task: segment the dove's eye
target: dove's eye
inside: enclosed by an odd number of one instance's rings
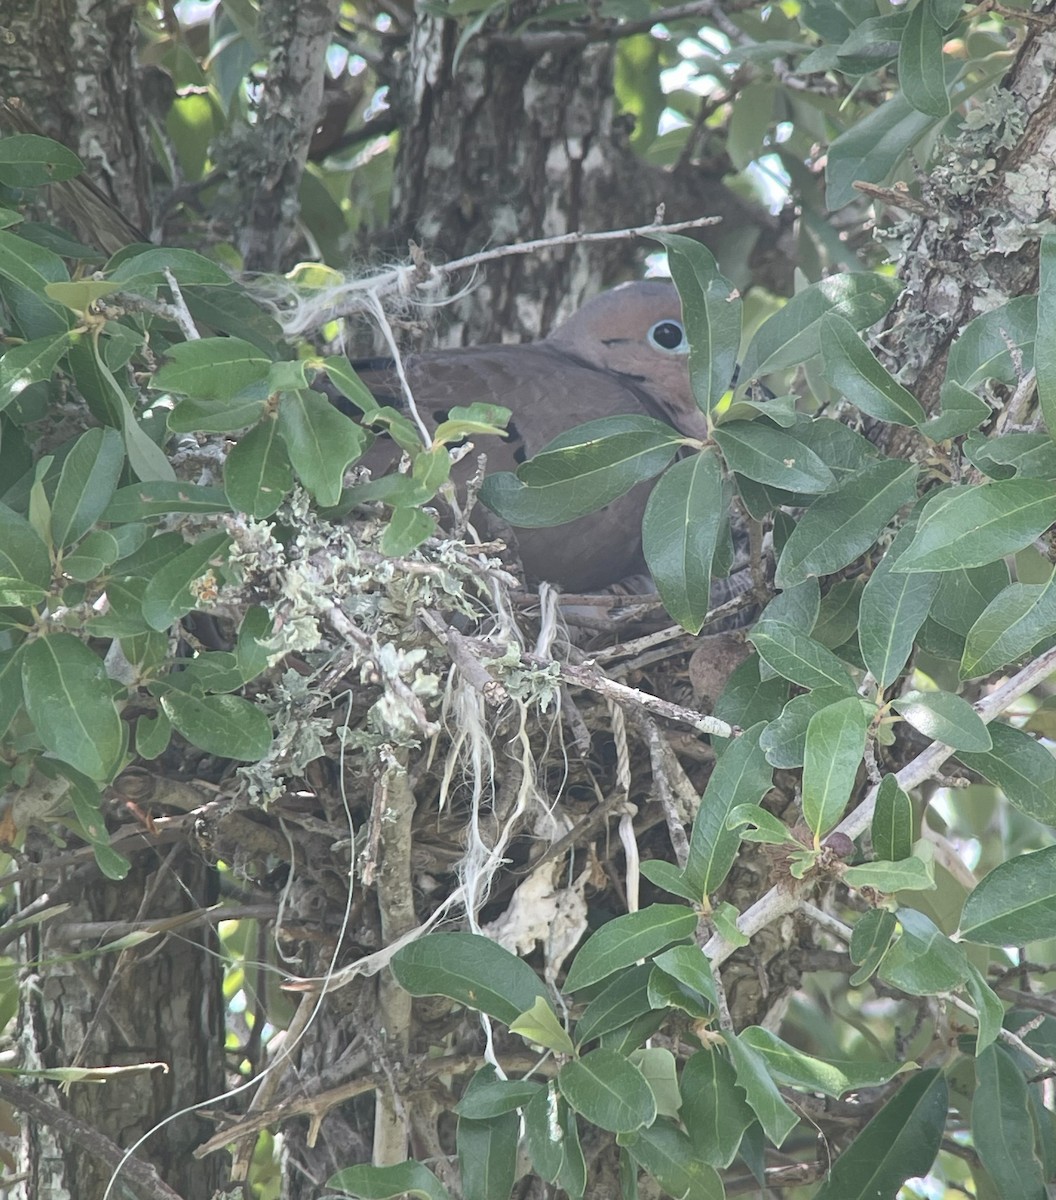
[[[648,331],[648,340],[651,345],[666,353],[680,354],[687,353],[689,348],[685,333],[684,327],[680,321],[669,319],[665,319],[654,324]]]

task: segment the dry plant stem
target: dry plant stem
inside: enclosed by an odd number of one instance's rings
[[[173,300],[173,306],[176,320],[182,333],[189,342],[200,338],[192,316],[186,304],[179,284],[172,271],[168,268],[164,268],[163,272]]]
[[[61,1136],[102,1162],[112,1170],[122,1164],[123,1186],[141,1200],[184,1200],[181,1196],[160,1179],[154,1166],[134,1156],[123,1161],[123,1151],[96,1127],[81,1120],[55,1105],[50,1104],[34,1092],[17,1085],[0,1074],[0,1097],[8,1102],[12,1108],[34,1121],[52,1128]]]
[[[436,269],[443,273],[450,274],[507,256],[532,254],[538,251],[559,246],[627,239],[638,236],[650,236],[657,233],[674,233],[693,228],[699,228],[719,223],[719,217],[706,217],[670,224],[653,223],[646,225],[622,229],[587,233],[576,231],[502,247],[446,262]],[[650,27],[656,20],[651,19]]]
[[[499,705],[510,699],[506,688],[489,674],[476,651],[473,642],[451,626],[447,626],[433,613],[426,611],[421,614],[423,621],[438,638],[445,643],[453,663],[470,685],[478,691],[489,705]]]
[[[381,858],[376,880],[382,939],[388,944],[415,927],[411,854],[413,841],[412,822],[415,810],[415,799],[406,771],[406,762],[393,758],[385,767],[375,785],[372,805],[381,809]],[[398,986],[390,972],[383,972],[378,980],[378,1034],[386,1041],[382,1053],[389,1059],[386,1075],[392,1078],[392,1061],[404,1062],[409,1048],[412,997]],[[392,1165],[406,1160],[408,1144],[407,1113],[393,1078],[388,1086],[379,1087],[376,1093],[374,1136],[372,1161],[375,1166]]]
[[[1041,655],[974,706],[980,717],[987,723],[1004,711],[1016,700],[1030,691],[1056,671],[1056,647]],[[749,938],[776,919],[793,911],[799,906],[801,898],[811,885],[809,880],[794,887],[785,886],[772,888],[738,918],[737,927]],[[934,743],[897,773],[895,777],[902,790],[909,791],[934,776],[954,751],[943,743]],[[853,839],[865,831],[871,821],[878,789],[874,785],[854,811],[835,830]],[[721,965],[737,948],[716,933],[703,948],[714,966]]]
[[[1035,1051],[1016,1034],[1002,1027],[998,1032],[998,1039],[1004,1042],[1026,1057],[1039,1072],[1049,1075],[1056,1073],[1056,1060],[1046,1058]],[[948,993],[944,998],[959,1010],[978,1021],[978,1013],[974,1006],[954,995]]]
[[[199,1158],[225,1149],[235,1139],[258,1133],[266,1127],[300,1115],[308,1115],[314,1124],[320,1123],[330,1109],[347,1100],[387,1086],[390,1078],[385,1071],[374,1071],[310,1096],[299,1095],[291,1097],[271,1108],[243,1118],[222,1130],[193,1151],[194,1157]],[[480,1058],[477,1054],[418,1061],[392,1073],[392,1080],[402,1095],[424,1092],[433,1081],[444,1076],[458,1076],[472,1073],[480,1067]],[[502,1057],[503,1069],[512,1074],[519,1073],[557,1071],[554,1063],[540,1065],[538,1055],[522,1054]]]
[[[357,627],[340,608],[334,605],[323,614],[325,619],[336,634],[352,643],[362,652],[375,659],[377,650],[370,638]],[[387,682],[412,714],[420,730],[425,736],[430,737],[439,731],[439,727],[428,719],[420,700],[402,679],[390,677]],[[326,674],[327,679],[341,678],[350,664],[346,663],[336,675],[332,667]]]
[[[563,682],[594,691],[606,698],[621,704],[630,704],[669,719],[688,724],[702,733],[728,738],[736,735],[734,727],[723,721],[619,683],[608,678],[590,665],[575,665],[567,663],[559,663],[559,673]],[[535,666],[544,667],[551,665],[550,661],[531,655],[524,655],[525,659]]]
[[[655,222],[643,226],[589,233],[575,232],[499,247],[435,266],[418,262],[413,266],[384,271],[368,278],[344,285],[331,294],[328,303],[318,307],[306,303],[297,318],[287,321],[287,333],[302,333],[334,318],[366,312],[377,314],[382,298],[391,295],[405,297],[416,288],[432,281],[494,260],[516,255],[533,254],[540,250],[567,245],[628,239],[633,237],[676,232],[712,225],[720,220],[716,217],[706,217],[667,225]],[[399,369],[400,360],[390,340],[390,347]],[[426,446],[431,441],[419,421]],[[411,256],[422,257],[415,246]],[[382,321],[380,326],[385,334],[387,322]]]
[[[247,1116],[266,1110],[271,1106],[278,1088],[294,1061],[293,1054],[282,1054],[265,1075],[247,1107]],[[300,1041],[316,1009],[315,997],[306,995],[302,997],[282,1040],[282,1046],[295,1046]],[[251,1155],[257,1139],[247,1137],[239,1142],[236,1161],[244,1160],[247,1151]]]
[[[693,818],[692,808],[687,809],[683,785],[689,782],[676,757],[653,720],[645,715],[634,718],[634,723],[646,741],[649,750],[651,769],[657,797],[664,815],[673,852],[680,868],[684,868],[688,860],[689,842],[684,826]],[[676,781],[671,778],[677,773],[681,775],[682,779]],[[698,799],[694,790],[692,800]]]

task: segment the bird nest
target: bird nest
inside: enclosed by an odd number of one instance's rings
[[[290,973],[311,979],[340,972],[342,982],[378,971],[400,945],[443,922],[485,931],[554,979],[586,929],[588,902],[625,912],[639,904],[639,862],[646,857],[685,862],[687,832],[714,756],[701,728],[703,713],[745,651],[736,632],[693,638],[671,624],[655,596],[562,596],[549,586],[527,592],[500,546],[434,538],[403,560],[378,553],[379,522],[372,518],[332,525],[295,494],[271,525],[225,517],[238,581],[221,593],[215,612],[220,626],[262,603],[273,615],[273,666],[253,684],[257,701],[272,714],[278,734],[267,760],[241,768],[207,759],[181,762],[181,773],[216,782],[219,798],[198,816],[196,835],[213,858],[227,862],[239,887],[280,892],[279,933]],[[744,606],[743,596],[722,607],[720,618]]]

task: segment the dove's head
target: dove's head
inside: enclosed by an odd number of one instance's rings
[[[646,393],[681,432],[692,437],[707,437],[707,420],[694,401],[688,371],[688,343],[682,320],[680,298],[674,285],[665,279],[628,282],[594,298],[549,334],[548,340],[596,367],[620,375]]]

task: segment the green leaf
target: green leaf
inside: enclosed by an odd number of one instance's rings
[[[279,434],[278,422],[266,417],[236,443],[227,457],[224,467],[224,483],[227,496],[234,508],[256,519],[263,519],[273,514],[285,498],[293,485],[293,476],[286,444]]]
[[[447,932],[426,935],[403,947],[392,957],[392,969],[397,982],[414,996],[442,995],[476,1011],[481,1011],[509,1025],[531,1009],[538,997],[547,998],[546,988],[529,966],[494,942],[482,935],[458,932]]]
[[[387,1200],[408,1195],[418,1200],[450,1200],[448,1191],[428,1168],[414,1160],[394,1165],[379,1167],[363,1164],[346,1168],[337,1172],[327,1180],[326,1186],[366,1200]]]
[[[757,1051],[743,1034],[727,1035],[725,1039],[734,1065],[738,1085],[744,1089],[748,1104],[755,1113],[767,1137],[776,1147],[780,1147],[788,1135],[798,1123],[798,1117],[780,1095],[778,1088],[770,1073],[765,1057]]]
[[[783,845],[790,844],[797,847],[801,846],[789,828],[781,820],[759,805],[738,805],[727,817],[727,828],[738,830],[741,840],[774,845]]]
[[[740,376],[745,380],[806,362],[821,352],[823,321],[826,314],[832,313],[842,317],[857,331],[876,323],[886,314],[901,290],[902,284],[895,279],[867,272],[857,272],[832,276],[802,289],[759,328],[745,353]]]
[[[549,1003],[541,997],[537,997],[531,1009],[520,1015],[510,1026],[510,1032],[524,1037],[527,1041],[564,1054],[573,1054],[574,1048],[571,1038],[558,1020]]]
[[[606,923],[592,934],[577,953],[566,979],[564,990],[570,992],[580,990],[634,964],[639,958],[647,958],[675,942],[688,939],[696,930],[698,919],[693,910],[683,905],[653,904],[640,911],[622,915]]]
[[[623,1027],[650,1010],[649,983],[653,967],[647,963],[615,975],[599,994],[590,1001],[577,1021],[575,1029],[575,1043],[579,1047],[607,1032]]]
[[[902,532],[873,571],[862,592],[858,628],[858,641],[863,660],[882,692],[893,684],[909,660],[916,637],[928,614],[942,578],[939,573],[925,572],[910,574],[894,573],[893,567],[909,540],[902,541]]]
[[[25,643],[21,643],[10,650],[0,651],[0,739],[6,733],[12,721],[21,708],[23,703],[21,656]]]
[[[689,343],[689,372],[694,395],[702,412],[709,413],[731,386],[741,339],[741,302],[730,282],[721,275],[711,254],[700,242],[686,236],[674,234],[650,235],[667,249],[669,270],[681,297],[683,318]]]
[[[1056,441],[1056,351],[1049,336],[1037,339],[1035,350],[1035,363],[1038,397],[1042,414],[1051,437]],[[1040,239],[1037,329],[1047,331],[1053,329],[1052,322],[1056,317],[1056,236],[1049,232]]]
[[[902,928],[902,935],[889,950],[879,967],[878,977],[888,985],[917,996],[931,996],[954,990],[962,985],[968,977],[968,960],[963,948],[946,937],[930,919],[922,913],[908,908],[898,908],[897,916]]]
[[[102,797],[99,789],[93,782],[77,773],[65,772],[70,782],[69,797],[75,821],[82,835],[91,846],[99,869],[106,878],[117,881],[125,879],[132,864],[111,846],[108,832],[100,810]]]
[[[714,1009],[718,1007],[717,990],[710,962],[699,946],[679,945],[665,951],[654,959],[654,967],[662,971],[695,991],[707,999]]]
[[[1056,493],[1056,484],[1039,480],[1017,478],[974,486],[953,486],[930,499],[924,506],[913,541],[894,567],[894,571],[944,571],[984,565],[1029,546],[1052,523]]]
[[[0,504],[0,607],[19,607],[40,602],[47,595],[51,582],[51,563],[47,546],[24,518],[5,505]]]
[[[862,75],[881,68],[896,58],[898,54],[900,41],[909,15],[902,11],[879,16],[871,16],[860,22],[839,45],[836,51],[836,68],[845,74]]]
[[[565,1100],[559,1096],[555,1082],[551,1080],[524,1108],[525,1145],[535,1171],[541,1178],[551,1183],[557,1182],[568,1194],[571,1200],[582,1200],[586,1185],[586,1166],[578,1135],[576,1118]]]
[[[131,470],[140,480],[175,480],[175,472],[161,448],[152,440],[137,420],[127,397],[101,355],[98,338],[91,341],[91,362],[94,369],[96,383],[103,401],[113,418],[112,423],[120,426],[125,443],[126,452]]]
[[[570,1060],[561,1067],[557,1079],[561,1094],[573,1109],[599,1128],[615,1133],[629,1133],[652,1124],[657,1115],[655,1098],[642,1073],[625,1057],[611,1050],[598,1048],[577,1059]]]
[[[493,1078],[468,1089],[453,1110],[457,1115],[473,1120],[481,1120],[511,1112],[524,1107],[541,1092],[545,1092],[545,1085],[529,1080],[509,1080]]]
[[[992,743],[990,751],[975,753],[958,751],[957,757],[965,766],[981,775],[1000,789],[1011,804],[1034,819],[1056,827],[1056,760],[1046,747],[1021,730],[1000,722],[993,722],[987,727]]]
[[[109,531],[95,530],[84,537],[76,549],[63,557],[63,574],[71,579],[82,582],[88,582],[101,576],[107,568],[117,560],[120,552],[119,544]]]
[[[833,212],[859,198],[860,194],[853,186],[858,180],[878,184],[884,182],[910,148],[932,129],[937,119],[916,110],[901,93],[852,124],[829,145],[826,161],[826,207]]]
[[[940,388],[941,412],[930,418],[920,428],[920,432],[935,442],[941,442],[974,431],[992,415],[989,405],[959,383],[947,380]]]
[[[881,780],[877,794],[871,826],[871,835],[874,853],[881,860],[896,862],[911,855],[914,838],[914,818],[912,802],[907,794],[900,788],[895,775],[887,774]]]
[[[685,1200],[723,1200],[725,1193],[721,1180],[713,1167],[701,1161],[691,1140],[682,1130],[666,1119],[659,1119],[647,1129],[643,1129],[632,1138],[620,1139],[636,1162],[658,1181],[665,1194]]]
[[[438,447],[458,442],[465,438],[481,435],[503,436],[512,411],[504,406],[482,402],[475,402],[467,406],[454,406],[448,410],[447,418],[438,424],[433,435],[434,445]]]
[[[749,479],[797,493],[811,494],[829,491],[837,486],[835,476],[820,457],[804,445],[793,440],[784,432],[757,421],[731,421],[715,429],[713,436],[722,452],[728,467]]]
[[[198,748],[220,757],[255,762],[266,756],[272,745],[271,723],[263,710],[241,697],[230,695],[213,695],[199,696],[171,689],[162,695],[160,701],[163,710],[175,729]]]
[[[992,744],[991,735],[986,725],[968,702],[950,692],[929,692],[911,691],[892,701],[892,708],[927,738],[947,745],[956,750],[982,754],[990,749]]]
[[[850,959],[860,968],[850,978],[850,986],[860,986],[876,971],[890,947],[897,925],[897,919],[893,913],[885,909],[871,909],[863,914],[854,928],[849,949]]]
[[[749,1026],[738,1035],[739,1040],[753,1049],[764,1061],[769,1071],[780,1085],[802,1088],[838,1099],[849,1092],[883,1085],[907,1067],[905,1062],[876,1062],[852,1060],[823,1060],[807,1054],[784,1041],[775,1034],[759,1026]]]
[[[749,938],[741,931],[737,922],[740,915],[735,907],[727,901],[723,901],[712,911],[711,920],[720,936],[734,946],[741,947],[748,945]]]
[[[977,1056],[975,1063],[977,1085],[972,1101],[972,1140],[979,1157],[1001,1195],[1024,1200],[1044,1200],[1046,1193],[1042,1164],[1037,1154],[1034,1125],[1028,1099],[1028,1087],[1022,1071],[1009,1054],[1000,1046],[992,1045]]]
[[[175,621],[199,605],[199,597],[196,587],[203,578],[213,575],[213,568],[226,561],[230,539],[226,534],[216,533],[204,537],[181,552],[163,562],[148,582],[143,601],[143,615],[152,629],[166,631]]]
[[[36,187],[73,178],[84,169],[81,160],[65,146],[49,138],[34,134],[16,134],[0,138],[0,184],[13,189]]]
[[[1056,479],[1056,445],[1050,436],[1039,433],[1015,432],[989,437],[973,431],[962,443],[962,452],[972,464],[985,474],[995,479],[1011,478],[1017,475],[1024,478]]]
[[[699,993],[679,982],[663,971],[654,970],[650,977],[648,995],[651,1008],[655,1010],[663,1010],[676,1009],[687,1014],[693,1020],[708,1020],[714,1015],[714,1007],[705,1003]]]
[[[947,1116],[948,1090],[942,1071],[929,1070],[912,1077],[864,1128],[834,1164],[815,1200],[874,1200],[878,1197],[893,1197],[908,1178],[927,1175],[939,1150]]]
[[[1016,661],[1042,642],[1056,634],[1056,582],[1051,580],[1044,584],[1013,583],[993,599],[969,631],[960,665],[960,674],[963,679],[986,676]]]
[[[135,751],[139,757],[150,760],[156,758],[167,749],[171,739],[172,724],[164,711],[159,709],[153,718],[143,714],[136,720],[135,739]]]
[[[911,11],[900,45],[898,68],[899,82],[904,96],[917,111],[938,118],[945,118],[952,109],[945,79],[943,55],[944,31],[939,23],[929,0],[920,0]]]
[[[166,352],[166,360],[154,377],[153,386],[157,389],[193,397],[199,401],[228,401],[245,389],[267,379],[273,360],[250,343],[235,337],[217,338],[204,338],[172,345]]]
[[[194,485],[180,481],[152,480],[118,489],[98,519],[111,523],[122,523],[142,520],[146,518],[174,513],[213,513],[230,511],[231,506],[222,488]]]
[[[1028,372],[1035,364],[1035,348],[1036,332],[1039,326],[1039,299],[1033,295],[1025,295],[985,312],[968,323],[952,346],[948,358],[946,381],[961,385],[965,389],[974,388],[980,383],[993,379],[1012,385],[1018,382],[1022,372]]]
[[[740,850],[740,832],[727,828],[727,818],[734,809],[743,804],[758,804],[772,786],[772,770],[760,745],[760,738],[765,726],[759,722],[729,744],[714,769],[695,816],[688,857],[682,877],[700,900],[717,889],[727,876]]]
[[[410,553],[436,532],[438,526],[435,517],[419,508],[396,506],[379,542],[379,549],[384,555],[395,558],[401,557]]]
[[[126,256],[108,276],[111,283],[119,284],[123,291],[153,291],[158,285],[167,285],[166,270],[170,272],[182,286],[229,286],[232,278],[219,264],[191,250],[173,247],[159,247]]]
[[[779,588],[790,587],[810,576],[820,576],[842,569],[873,546],[879,534],[899,509],[914,500],[918,469],[915,464],[883,459],[866,467],[846,481],[836,493],[823,496],[815,501],[799,521],[784,547],[777,566],[775,581]]]
[[[80,640],[70,634],[60,632],[38,638],[24,647],[22,658],[22,680],[26,711],[42,743],[48,751],[90,779],[108,782],[121,766],[126,742],[122,721],[111,697],[111,691],[102,660]]]
[[[939,590],[932,605],[930,616],[947,628],[964,637],[969,633],[981,614],[999,593],[1010,584],[1009,569],[1002,559],[981,567],[941,573]]]
[[[33,340],[10,348],[0,358],[0,411],[19,397],[26,388],[35,383],[50,379],[59,361],[68,350],[70,337],[67,331]],[[5,143],[0,138],[0,148]]]
[[[848,322],[839,316],[830,314],[823,317],[822,334],[823,374],[831,386],[867,415],[890,423],[913,426],[921,423],[927,418],[923,408],[913,395],[890,375]]]
[[[687,900],[691,903],[698,903],[700,898],[694,889],[686,885],[680,868],[676,864],[657,859],[651,859],[641,862],[641,872],[644,877],[663,890]]]
[[[748,636],[763,661],[784,678],[805,688],[818,689],[836,689],[846,694],[853,694],[855,688],[846,666],[829,650],[805,635],[780,622],[759,621]]]
[[[505,1200],[511,1194],[516,1175],[517,1149],[520,1122],[516,1112],[511,1111],[484,1119],[469,1119],[460,1115],[456,1132],[456,1146],[458,1155],[463,1200]],[[465,1095],[470,1099],[475,1089],[496,1081],[494,1067],[486,1066],[478,1071],[468,1085]]]
[[[987,874],[967,898],[961,915],[959,936],[969,941],[988,945],[1005,946],[1021,945],[1050,936],[1056,920],[1056,846],[1048,846],[1041,850],[1019,855],[1000,864]]]
[[[673,465],[661,477],[651,493],[645,510],[642,528],[643,550],[652,578],[670,616],[692,634],[699,632],[710,605],[711,568],[720,530],[728,508],[720,465],[713,451],[706,450]]]
[[[703,1049],[691,1055],[682,1072],[681,1087],[683,1098],[681,1116],[697,1157],[716,1168],[727,1168],[735,1158],[745,1131],[755,1120],[755,1114],[746,1102],[743,1090],[737,1086],[735,1071],[727,1058],[716,1049]]]
[[[813,835],[817,846],[823,835],[839,821],[852,791],[858,770],[862,763],[870,714],[866,705],[856,697],[847,697],[812,715],[807,728],[804,762],[802,807],[804,818]]]
[[[648,1047],[631,1052],[629,1059],[641,1072],[653,1093],[659,1117],[677,1118],[681,1102],[678,1084],[675,1058],[672,1052],[665,1047]]]
[[[848,886],[860,889],[867,888],[886,894],[908,891],[933,890],[936,886],[933,863],[930,857],[926,860],[912,855],[896,861],[879,860],[845,868],[841,877]]]
[[[683,439],[667,425],[648,417],[625,415],[589,422],[554,440],[549,447],[521,466],[516,476],[502,471],[486,478],[480,492],[480,500],[512,525],[532,528],[561,524],[599,509],[630,490],[636,484],[657,475],[670,463]]]
[[[978,1016],[978,1029],[976,1041],[976,1055],[980,1054],[996,1040],[1002,1027],[1004,1016],[1004,1007],[1002,1002],[990,986],[981,971],[969,961],[969,971],[966,986]]]
[[[771,766],[782,769],[795,769],[803,766],[805,751],[807,726],[815,713],[845,698],[849,688],[824,686],[795,697],[785,705],[779,717],[768,724],[761,737],[760,744]]]
[[[208,399],[188,398],[177,403],[170,413],[167,422],[169,430],[174,433],[189,433],[230,432],[254,425],[265,416],[268,396],[266,384],[261,383],[244,390],[231,399]]]
[[[79,437],[64,460],[51,508],[51,531],[54,544],[59,547],[65,547],[78,541],[102,515],[114,493],[125,461],[124,441],[116,430],[96,428],[87,431]]]
[[[334,506],[340,501],[343,476],[346,468],[362,454],[368,438],[366,431],[337,410],[325,397],[311,391],[297,391],[284,394],[279,405],[278,432],[285,441],[290,461],[303,485],[322,506]]]

